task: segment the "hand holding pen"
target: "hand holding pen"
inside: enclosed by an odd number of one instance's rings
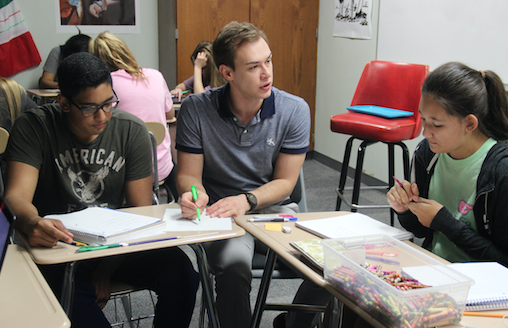
[[[401,213],[406,212],[409,210],[408,204],[412,201],[417,201],[419,196],[418,188],[416,184],[411,184],[405,180],[403,182],[399,181],[396,177],[393,177],[395,182],[394,186],[391,188],[387,194],[387,199],[390,205],[397,213]]]
[[[183,217],[188,219],[193,220],[197,218],[197,209],[201,213],[208,202],[209,198],[205,191],[201,189],[201,186],[196,187],[197,195],[197,200],[195,201],[192,193],[192,189],[186,192],[181,195],[180,204]]]

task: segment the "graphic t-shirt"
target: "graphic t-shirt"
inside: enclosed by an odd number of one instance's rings
[[[111,118],[105,129],[95,140],[88,144],[81,143],[68,128],[63,112],[58,104],[50,104],[34,109],[28,110],[17,119],[11,133],[8,146],[4,155],[5,160],[17,161],[31,165],[39,170],[39,178],[33,201],[41,216],[51,213],[65,213],[93,206],[117,208],[122,205],[124,198],[124,186],[126,182],[144,178],[152,174],[151,146],[146,126],[140,119],[128,113],[117,110],[113,111]]]
[[[456,219],[462,221],[472,229],[476,231],[476,227],[473,210],[473,206],[476,198],[476,184],[478,175],[485,158],[488,152],[497,142],[492,139],[488,139],[475,153],[464,159],[457,160],[452,158],[447,154],[440,154],[429,187],[429,199],[432,199],[443,205]],[[432,252],[452,262],[465,262],[473,260],[466,253],[447,238],[443,233],[437,231],[433,233]]]

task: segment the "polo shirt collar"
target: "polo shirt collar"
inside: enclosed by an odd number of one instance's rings
[[[221,117],[232,117],[236,116],[231,112],[227,99],[227,96],[230,91],[230,87],[229,83],[219,88],[219,95],[218,99],[219,101],[219,113]],[[262,119],[271,116],[275,114],[275,107],[274,94],[273,89],[270,95],[266,100],[265,98],[261,107],[260,118]]]

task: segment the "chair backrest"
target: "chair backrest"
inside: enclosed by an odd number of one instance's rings
[[[9,136],[9,132],[5,129],[1,127],[0,128],[0,154],[3,154],[6,148],[8,142]]]
[[[159,122],[144,122],[148,130],[151,141],[152,147],[153,174],[153,182],[154,200],[153,198],[154,203],[158,205],[160,197],[159,190],[158,164],[157,150],[157,146],[162,143],[165,137],[166,130],[166,126]]]
[[[429,71],[429,66],[425,65],[382,61],[369,61],[365,67],[352,100],[351,105],[374,105],[414,112],[414,115],[410,117],[415,120],[416,126],[411,139],[417,137],[421,131],[421,124],[419,110],[419,103],[421,95],[421,87]]]
[[[299,177],[293,191],[290,196],[290,198],[293,202],[297,203],[299,207],[299,211],[303,213],[308,211],[307,210],[307,204],[305,186],[303,171],[303,167],[299,172]]]
[[[145,126],[146,125],[148,130],[153,133],[156,139],[156,144],[157,146],[161,144],[165,137],[166,133],[166,126],[163,124],[159,122],[145,122]]]

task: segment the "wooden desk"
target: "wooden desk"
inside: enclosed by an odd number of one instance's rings
[[[115,248],[80,253],[76,253],[77,247],[59,242],[54,248],[30,247],[23,236],[21,237],[34,261],[38,264],[50,264],[67,263],[61,301],[64,309],[68,314],[71,308],[74,285],[73,278],[77,262],[84,260],[131,253],[177,246],[186,245],[190,245],[196,254],[205,302],[208,311],[211,327],[219,327],[218,322],[213,295],[213,288],[211,284],[206,254],[200,243],[205,242],[232,238],[244,235],[246,231],[233,223],[233,229],[229,231],[208,231],[198,232],[194,231],[177,233],[169,232],[155,236],[141,238],[131,241],[148,240],[159,238],[169,237],[177,235],[183,236],[183,238],[139,245]],[[166,208],[179,208],[179,204],[164,204],[162,205],[137,207],[122,209],[127,212],[160,218],[163,218]]]
[[[70,327],[70,322],[55,296],[37,267],[33,262],[28,253],[24,248],[18,245],[9,245],[0,276],[0,289],[1,293],[0,302],[0,327],[49,327],[53,328],[62,327]]]
[[[37,105],[41,105],[55,101],[59,93],[60,93],[58,89],[28,89],[27,92],[32,98]]]
[[[266,301],[266,294],[277,255],[283,258],[316,284],[326,289],[340,301],[353,310],[373,326],[383,328],[388,328],[357,305],[346,296],[330,285],[324,280],[322,270],[313,265],[288,243],[292,241],[320,238],[312,234],[296,227],[294,222],[283,222],[282,225],[291,227],[292,231],[290,234],[274,231],[265,231],[263,222],[247,222],[253,215],[238,217],[235,221],[243,228],[270,248],[258,296],[254,310],[252,327],[258,327],[262,312],[262,308]],[[488,318],[484,317],[462,316],[461,325],[449,325],[444,327],[461,327],[466,325],[480,328],[484,327],[493,328],[504,328],[501,318]],[[342,212],[325,212],[303,213],[295,214],[299,221],[309,220],[332,217],[348,214],[351,212],[340,211]],[[409,241],[404,242],[428,255],[433,257],[444,263],[448,263],[447,261]],[[492,311],[492,313],[508,313],[508,311]]]

